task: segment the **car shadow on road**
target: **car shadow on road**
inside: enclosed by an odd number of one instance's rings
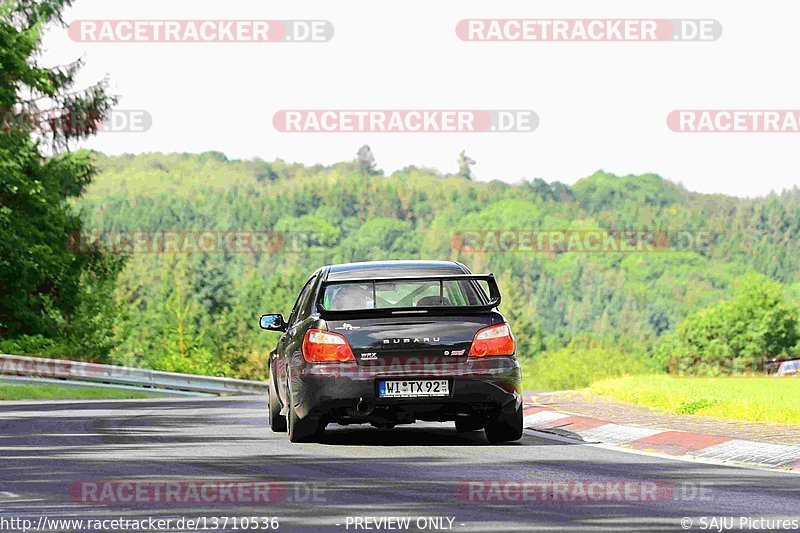
[[[522,440],[504,443],[492,443],[487,440],[483,430],[461,433],[457,433],[452,423],[442,423],[440,427],[428,425],[422,427],[414,425],[399,426],[389,429],[376,428],[366,425],[356,425],[343,427],[334,425],[327,428],[324,435],[319,442],[324,445],[339,446],[382,446],[386,447],[397,446],[512,446],[570,445],[576,444],[524,435]]]

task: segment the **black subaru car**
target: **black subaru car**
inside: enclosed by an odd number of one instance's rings
[[[462,263],[441,261],[390,261],[355,263],[325,266],[313,273],[301,291],[287,321],[280,313],[261,316],[260,327],[284,333],[270,355],[269,410],[271,430],[288,433],[291,442],[314,441],[321,437],[327,424],[369,424],[385,428],[417,421],[454,421],[457,432],[484,429],[489,442],[517,441],[522,435],[521,371],[516,356],[516,345],[508,323],[498,309],[500,293],[493,275],[474,275]]]

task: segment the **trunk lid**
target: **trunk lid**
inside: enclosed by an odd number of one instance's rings
[[[445,316],[399,316],[326,320],[328,329],[345,337],[350,345],[358,365],[430,364],[438,365],[465,361],[475,334],[481,329],[499,321],[493,313],[481,313],[473,315]]]

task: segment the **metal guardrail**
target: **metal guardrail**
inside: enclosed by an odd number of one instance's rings
[[[41,358],[15,355],[0,354],[0,375],[22,376],[77,382],[85,382],[157,390],[168,390],[231,395],[254,394],[267,394],[268,383],[266,382],[168,372],[66,360]]]

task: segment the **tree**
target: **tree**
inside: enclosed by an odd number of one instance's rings
[[[458,176],[467,179],[472,179],[472,166],[477,162],[466,154],[465,150],[462,150],[459,155],[458,162]]]
[[[359,261],[389,259],[405,259],[416,258],[419,252],[419,235],[412,231],[412,225],[405,221],[382,217],[370,220],[351,233],[350,237],[343,247],[342,253],[344,261]]]
[[[52,24],[62,24],[60,12],[71,4],[71,0],[13,0],[0,3],[0,110],[2,114],[0,133],[0,336],[34,335],[39,334],[49,337],[65,332],[79,303],[82,280],[89,282],[97,276],[84,276],[88,272],[113,274],[113,269],[107,270],[99,249],[88,247],[77,254],[68,247],[68,237],[79,235],[82,229],[81,218],[68,204],[71,198],[79,197],[90,182],[94,172],[90,153],[86,151],[69,152],[70,142],[88,137],[95,133],[115,102],[106,92],[105,82],[101,82],[83,90],[74,90],[76,78],[82,66],[81,60],[64,66],[50,68],[39,65],[40,48],[45,29]]]
[[[368,145],[364,145],[357,151],[357,162],[359,170],[363,175],[375,175],[379,173],[376,168],[376,161],[373,153],[371,149]]]
[[[666,361],[671,370],[681,373],[712,374],[732,374],[761,371],[763,363],[772,357],[789,354],[793,350],[799,339],[798,324],[798,308],[783,301],[780,284],[757,275],[749,275],[738,280],[735,297],[689,315],[678,327],[675,333],[666,339],[659,353],[661,360]]]

